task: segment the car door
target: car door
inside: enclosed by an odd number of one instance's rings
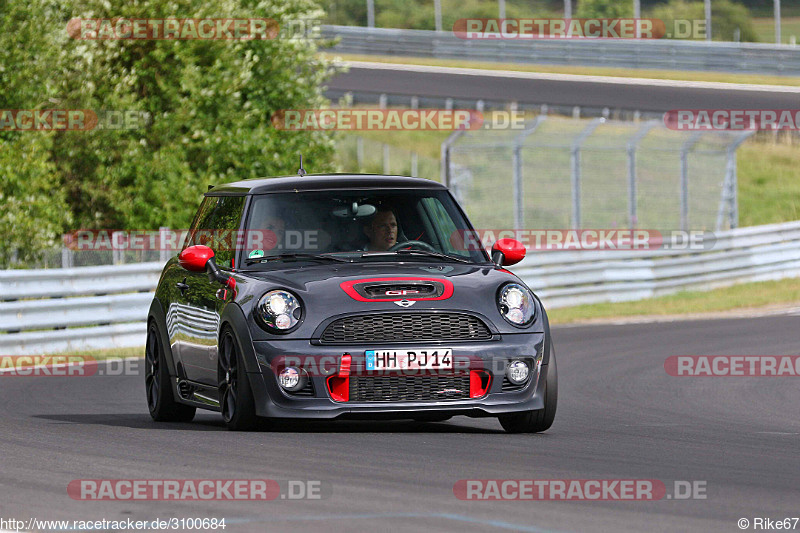
[[[206,272],[193,272],[185,271],[185,301],[179,310],[177,319],[180,330],[183,334],[180,351],[182,361],[188,379],[213,386],[217,386],[217,343],[221,309],[224,302],[218,296],[218,292],[222,287],[217,281],[210,281]],[[186,246],[205,245],[211,247],[215,253],[215,261],[221,270],[229,271],[233,268],[236,249],[236,234],[240,226],[245,196],[207,196],[201,207],[195,227],[191,232]]]

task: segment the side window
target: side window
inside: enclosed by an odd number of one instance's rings
[[[457,253],[463,255],[463,251],[459,251],[455,250],[451,241],[451,237],[458,231],[455,224],[445,208],[437,198],[427,197],[422,200],[427,211],[434,221],[434,225],[440,232],[439,236],[441,241],[442,251],[449,253]]]
[[[182,249],[198,244],[205,244],[196,242],[197,231],[200,227],[204,227],[205,222],[213,210],[216,205],[217,198],[209,197],[205,197],[202,202],[194,218],[187,236],[184,241]]]
[[[206,197],[199,210],[190,233],[189,245],[205,245],[211,247],[215,252],[216,263],[222,268],[232,268],[235,254],[237,239],[237,233],[239,229],[245,200],[243,196],[222,196],[220,197]]]

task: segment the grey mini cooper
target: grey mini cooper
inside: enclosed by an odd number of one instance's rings
[[[552,426],[557,406],[557,372],[547,315],[540,301],[522,280],[504,268],[523,259],[526,249],[514,239],[500,239],[490,251],[469,244],[465,236],[475,231],[447,188],[433,181],[409,177],[368,175],[308,175],[243,181],[217,186],[205,193],[180,254],[167,262],[149,310],[146,352],[146,394],[151,417],[158,421],[191,421],[197,408],[219,411],[229,428],[239,430],[268,426],[280,419],[401,418],[440,422],[456,415],[496,417],[508,432],[541,432]]]

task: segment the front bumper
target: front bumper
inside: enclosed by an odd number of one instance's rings
[[[481,397],[442,400],[408,401],[336,401],[332,396],[328,383],[330,375],[338,372],[338,362],[344,353],[351,354],[355,362],[363,357],[366,350],[382,347],[377,345],[328,346],[312,345],[306,340],[254,341],[254,347],[259,371],[248,373],[256,404],[256,411],[259,416],[273,418],[308,418],[323,419],[346,418],[408,418],[427,413],[481,417],[543,408],[544,383],[547,375],[547,359],[544,355],[545,333],[505,334],[495,340],[482,342],[425,343],[417,344],[401,343],[385,347],[409,349],[420,348],[450,348],[457,360],[470,362],[470,369],[478,368],[491,377],[487,391]],[[309,378],[312,382],[313,396],[290,395],[278,386],[277,371],[287,358],[305,361],[338,361],[334,364],[314,366]],[[508,362],[517,358],[529,359],[534,363],[530,378],[523,388],[512,391],[504,390],[505,369]],[[358,365],[354,363],[354,372],[358,372]]]

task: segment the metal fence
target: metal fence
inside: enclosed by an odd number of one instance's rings
[[[338,43],[332,48],[335,52],[356,54],[408,56],[495,62],[615,67],[630,68],[683,70],[696,70],[798,76],[800,72],[800,48],[791,45],[669,40],[589,40],[567,39],[505,40],[467,40],[459,38],[451,31],[439,32],[435,31],[337,26],[322,26],[322,34],[325,39],[338,38]]]
[[[622,122],[603,119],[579,120],[540,115],[521,130],[484,130],[454,132],[442,146],[442,181],[449,185],[478,228],[524,229],[639,228],[662,230],[722,230],[736,227],[738,222],[736,149],[753,132],[680,132],[667,129],[660,121]]]
[[[140,264],[43,270],[0,270],[0,352],[6,354],[35,354],[144,345],[146,330],[146,315],[163,265],[160,261]]]
[[[800,222],[785,223],[741,228],[717,233],[713,248],[703,251],[667,250],[633,251],[559,251],[531,253],[523,262],[512,268],[540,297],[548,309],[592,303],[631,301],[667,295],[684,290],[706,290],[734,285],[738,283],[764,281],[800,277]]]
[[[419,154],[417,152],[393,145],[355,135],[341,135],[338,140],[336,147],[335,161],[338,167],[349,172],[355,172],[404,175],[408,176],[432,178],[438,176],[439,160]]]
[[[713,248],[697,251],[658,250],[638,251],[565,251],[531,252],[526,259],[511,269],[534,289],[548,308],[609,301],[627,301],[668,294],[687,289],[706,289],[750,281],[759,281],[800,276],[800,222],[787,223],[736,229],[718,233]],[[45,270],[0,271],[0,354],[35,354],[144,345],[146,333],[146,316],[162,266],[161,262],[126,265]]]

